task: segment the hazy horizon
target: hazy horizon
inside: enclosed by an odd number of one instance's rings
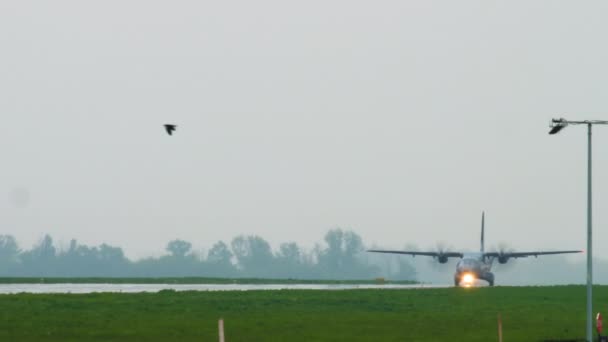
[[[157,256],[138,259],[128,258],[121,247],[108,245],[89,246],[74,240],[67,246],[59,246],[49,235],[32,249],[20,248],[19,242],[6,235],[0,235],[0,277],[66,278],[81,277],[184,277],[235,278],[357,280],[371,280],[381,278],[393,281],[407,280],[435,284],[449,284],[458,258],[453,258],[442,264],[429,257],[417,257],[366,252],[364,247],[383,250],[383,246],[367,245],[355,232],[338,229],[329,231],[313,249],[290,242],[282,243],[279,248],[272,248],[262,236],[236,236],[229,241],[217,242],[205,249],[195,248],[190,242],[181,240],[168,241],[164,250],[158,252]],[[492,269],[498,280],[498,285],[557,285],[583,284],[586,260],[578,255],[554,255],[534,258],[511,259],[506,265],[495,262]],[[594,284],[608,284],[607,261],[595,257]],[[419,246],[409,245],[406,250],[420,250]],[[445,251],[454,251],[448,246],[442,246]],[[436,245],[430,250],[438,250]],[[501,246],[508,251],[509,246]]]

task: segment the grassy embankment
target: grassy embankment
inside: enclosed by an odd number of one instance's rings
[[[381,278],[369,280],[325,280],[281,279],[245,278],[218,278],[196,277],[160,277],[156,278],[148,277],[121,278],[117,277],[91,277],[87,278],[53,277],[1,277],[0,284],[64,284],[68,283],[79,284],[319,284],[338,285],[342,284],[346,285],[351,284],[414,284],[417,282],[409,281],[393,281],[385,280]]]
[[[96,294],[32,294],[0,295],[0,341],[39,341],[217,341],[217,319],[221,317],[225,319],[227,341],[491,341],[497,339],[496,320],[498,312],[502,315],[505,341],[537,341],[548,338],[571,338],[584,336],[585,312],[585,288],[581,286],[561,286],[557,287],[532,287],[458,288],[411,290],[360,290],[326,291],[304,290],[205,292],[185,292],[163,291],[157,293],[123,294],[100,293]],[[596,287],[594,294],[596,311],[608,307],[608,287]]]

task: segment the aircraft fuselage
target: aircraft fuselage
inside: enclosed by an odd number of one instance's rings
[[[479,279],[487,281],[492,287],[494,284],[494,276],[491,272],[491,262],[485,262],[483,253],[464,253],[463,257],[457,262],[454,278],[455,285],[457,286],[465,279],[466,275],[471,275],[473,279]]]

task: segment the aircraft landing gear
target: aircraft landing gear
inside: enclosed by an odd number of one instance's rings
[[[494,286],[494,277],[493,273],[487,273],[486,277],[487,281],[489,284],[489,286]]]

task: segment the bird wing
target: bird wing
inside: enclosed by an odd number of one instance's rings
[[[175,126],[177,125],[168,124],[164,125],[164,126],[166,130],[169,135],[172,135],[173,131],[175,131],[177,126]]]

